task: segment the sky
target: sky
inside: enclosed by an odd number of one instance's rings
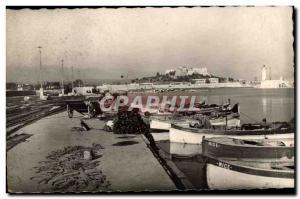
[[[110,9],[106,8],[92,9],[48,9],[33,10],[27,9],[6,11],[6,75],[7,81],[30,82],[37,82],[39,78],[39,55],[38,46],[42,46],[42,72],[44,81],[56,81],[62,79],[61,60],[64,59],[64,79],[71,79],[71,66],[74,72],[74,78],[89,79],[119,79],[121,75],[128,79],[154,75],[158,72],[163,73],[168,69],[175,69],[180,66],[197,67],[207,67],[209,73],[220,76],[252,80],[256,77],[261,79],[261,67],[265,65],[272,68],[272,78],[277,79],[281,76],[288,78],[293,78],[294,72],[293,32],[292,7],[232,7],[180,8],[128,8]]]

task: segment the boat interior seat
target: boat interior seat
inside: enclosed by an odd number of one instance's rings
[[[264,145],[269,146],[286,146],[286,144],[284,142],[280,141],[275,141],[273,142],[266,142],[266,144]]]
[[[280,170],[294,170],[295,166],[294,168],[294,165],[289,165],[291,166],[271,166],[271,169]]]
[[[273,147],[280,146],[286,146],[286,144],[284,142],[280,141],[269,141],[271,142],[262,140],[261,141],[251,140],[242,140],[234,139],[234,143],[237,144],[249,145],[262,146],[275,146]]]
[[[264,143],[261,141],[247,140],[240,140],[242,144],[247,145],[263,146],[264,146]]]

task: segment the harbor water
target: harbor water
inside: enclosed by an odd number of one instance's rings
[[[229,98],[232,104],[239,103],[240,107],[240,115],[241,123],[254,123],[261,122],[264,117],[268,122],[283,121],[291,121],[294,117],[294,89],[266,89],[244,88],[223,88],[221,89],[209,89],[190,91],[175,91],[161,94],[164,95],[181,95],[190,96],[192,95],[197,96],[204,100],[209,104],[219,104],[226,103]],[[181,172],[183,172],[195,189],[207,189],[205,171],[205,165],[201,157],[201,145],[194,145],[175,143],[169,143],[169,141],[159,141],[157,143],[158,147],[166,153],[169,153],[169,156]],[[200,156],[190,156],[186,154],[192,153],[194,154],[198,152]]]

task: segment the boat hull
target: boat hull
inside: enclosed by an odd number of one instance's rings
[[[293,132],[289,133],[284,132],[280,133],[269,133],[269,134],[261,132],[262,133],[257,133],[253,134],[249,133],[244,133],[244,135],[242,131],[233,131],[235,130],[230,131],[230,130],[226,131],[204,130],[199,129],[197,130],[191,130],[188,128],[179,128],[173,125],[172,125],[169,131],[170,141],[170,142],[174,142],[192,144],[201,144],[203,137],[207,138],[216,137],[227,137],[241,139],[259,139],[270,138],[268,139],[275,138],[294,138],[294,134]]]
[[[221,157],[228,158],[244,158],[273,159],[288,158],[290,159],[294,157],[294,147],[286,146],[269,146],[247,145],[236,145],[233,143],[225,144],[227,143],[218,142],[217,139],[204,139],[202,142],[202,154],[205,156]],[[227,138],[223,138],[221,139],[225,139]]]
[[[152,135],[155,142],[164,141],[168,141],[169,139],[169,132],[152,132],[151,135]]]
[[[227,127],[240,127],[240,119],[232,118],[233,119],[228,119],[227,122]],[[214,126],[226,126],[226,119],[222,118],[223,119],[218,119],[210,120],[211,125]]]
[[[159,120],[155,119],[152,119],[150,122],[150,129],[153,131],[169,131],[169,130],[171,127],[171,123],[167,121]]]
[[[256,189],[279,188],[294,188],[294,172],[292,171],[273,170],[261,169],[250,167],[245,167],[237,165],[233,165],[229,163],[221,161],[216,160],[210,161],[212,160],[208,161],[206,166],[207,184],[210,189],[226,190],[231,189]]]
[[[176,143],[172,142],[174,143],[170,143],[170,154],[173,156],[177,157],[181,157],[194,156],[202,153],[202,150],[201,145],[190,144]]]
[[[171,121],[169,120],[151,119],[150,124],[150,129],[153,131],[169,131],[169,130],[171,127]],[[214,119],[209,121],[212,126],[218,127],[216,126],[225,126],[226,124],[226,120],[224,119]],[[235,118],[231,119],[228,119],[227,124],[228,127],[240,127],[240,120]]]

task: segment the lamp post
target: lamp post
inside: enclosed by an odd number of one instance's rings
[[[62,95],[64,95],[64,70],[63,66],[64,60],[62,59],[61,61],[62,73],[61,87],[62,91]]]
[[[42,74],[42,49],[41,51],[42,47],[40,46],[36,47],[39,49],[40,65],[40,72],[39,76],[40,86],[40,98],[44,97],[43,96],[43,84],[42,77],[43,79]]]

